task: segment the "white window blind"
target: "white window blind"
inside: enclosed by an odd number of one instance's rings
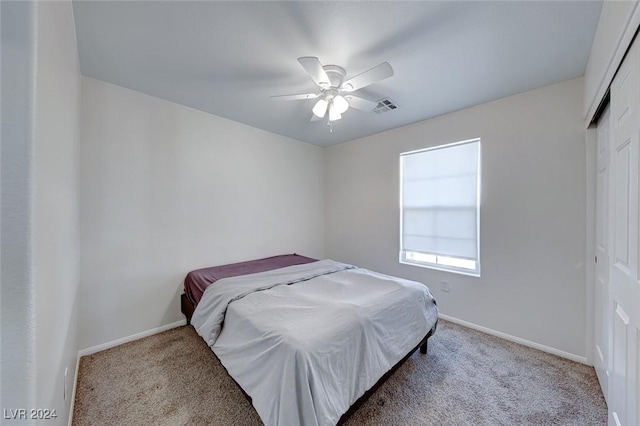
[[[400,260],[404,262],[437,267],[443,269],[479,274],[479,177],[480,139],[401,154],[401,247]]]

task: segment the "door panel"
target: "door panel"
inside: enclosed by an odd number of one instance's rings
[[[639,232],[640,212],[639,208],[640,188],[638,171],[640,167],[639,149],[640,145],[640,43],[636,42],[628,54],[611,86],[611,114],[610,149],[611,155],[609,193],[611,197],[609,216],[610,220],[612,256],[613,263],[610,267],[609,281],[611,298],[610,313],[612,331],[611,348],[611,367],[609,381],[609,425],[636,426],[640,420],[638,411],[640,360],[638,356],[640,328],[640,271],[638,267],[640,260],[640,243]]]
[[[628,316],[622,307],[614,300],[615,308],[613,322],[613,350],[612,357],[613,361],[612,370],[612,377],[611,400],[610,409],[614,416],[614,421],[616,425],[626,425],[631,424],[627,421],[626,414],[626,377],[628,376],[627,365],[628,339],[629,320]]]
[[[630,204],[629,190],[630,186],[630,141],[625,141],[624,144],[616,149],[615,188],[615,197],[614,238],[615,242],[614,249],[615,267],[619,269],[625,274],[629,274],[629,231],[630,227],[629,220],[630,216],[629,212]]]

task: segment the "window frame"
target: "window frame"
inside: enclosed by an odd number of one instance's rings
[[[400,153],[399,158],[400,182],[399,211],[400,209],[399,263],[414,266],[476,277],[481,277],[481,266],[480,243],[481,231],[480,229],[481,201],[481,138],[477,137],[471,139],[424,148]],[[404,187],[403,157],[408,155],[417,154],[430,151],[449,148],[457,146],[477,142],[478,146],[477,164],[476,193],[476,237],[477,251],[476,268],[474,269],[453,266],[437,263],[438,257],[452,259],[468,260],[468,259],[443,255],[417,252],[407,252],[403,247],[404,226],[403,221],[405,208],[403,199],[404,191]],[[436,263],[425,261],[407,259],[406,253],[416,253],[436,257]]]

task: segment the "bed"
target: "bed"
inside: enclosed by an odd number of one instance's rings
[[[437,306],[427,287],[419,283],[389,276],[331,260],[318,260],[294,254],[197,270],[189,273],[185,279],[185,292],[182,296],[182,311],[248,398],[266,425],[332,425],[344,421],[405,360],[420,347],[422,353],[426,353],[428,339],[435,331],[437,323]]]

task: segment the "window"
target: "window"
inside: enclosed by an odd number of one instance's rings
[[[400,155],[401,185],[401,225],[400,262],[478,276],[480,275],[479,239],[480,161],[480,138],[417,151],[404,153]]]

